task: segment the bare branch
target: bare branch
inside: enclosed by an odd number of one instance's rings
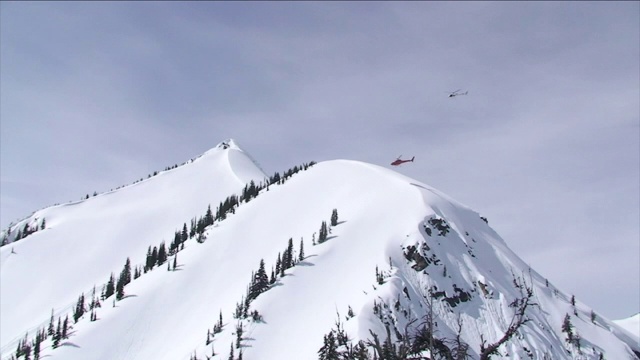
[[[520,278],[513,277],[513,282],[515,287],[519,290],[521,297],[517,298],[509,304],[509,307],[515,308],[515,312],[505,333],[499,340],[486,346],[486,341],[481,335],[480,356],[480,360],[486,360],[490,359],[491,355],[496,355],[500,346],[508,341],[519,329],[519,328],[530,320],[526,315],[526,311],[529,306],[538,305],[533,302],[533,290],[527,283]]]

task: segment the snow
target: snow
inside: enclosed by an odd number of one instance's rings
[[[640,339],[640,313],[632,316],[628,318],[617,320],[613,321],[622,328],[634,335],[639,339]],[[637,342],[640,343],[640,340]]]
[[[262,181],[266,175],[247,158],[243,158],[244,152],[235,146],[225,150],[218,146],[195,160],[175,169],[162,172],[146,180],[78,202],[55,206],[38,211],[25,221],[46,218],[46,228],[0,249],[1,260],[2,300],[0,304],[1,331],[0,338],[2,346],[24,336],[25,331],[38,327],[49,317],[52,309],[59,313],[70,310],[81,293],[89,294],[93,287],[107,282],[110,272],[118,274],[129,256],[133,264],[143,263],[148,246],[157,246],[163,239],[168,243],[173,239],[174,231],[179,230],[186,221],[188,226],[191,218],[203,215],[210,204],[213,208],[231,193],[238,192],[249,180]],[[17,224],[20,229],[24,221]]]
[[[373,311],[373,302],[390,304],[385,313],[401,329],[413,319],[421,319],[427,312],[428,289],[435,287],[452,297],[455,286],[469,292],[471,299],[452,307],[442,300],[432,300],[438,336],[453,337],[459,318],[463,323],[462,338],[471,345],[471,354],[477,359],[481,336],[490,343],[502,336],[514,312],[507,304],[520,295],[512,282],[515,275],[534,288],[536,304],[527,312],[532,320],[521,329],[522,336],[501,347],[502,359],[526,359],[525,346],[540,360],[546,352],[555,359],[596,358],[601,351],[610,359],[628,359],[632,350],[640,351],[637,339],[613,322],[598,316],[591,322],[591,309],[578,301],[574,307],[563,292],[545,284],[545,278],[526,265],[479,214],[429,186],[384,167],[351,160],[333,160],[320,163],[262,191],[258,197],[240,205],[232,215],[208,228],[204,244],[189,239],[178,255],[178,271],[156,268],[125,287],[127,297],[115,303],[110,297],[98,311],[98,321],[90,322],[87,314],[75,325],[70,338],[58,349],[45,348],[42,352],[60,359],[189,359],[194,353],[200,358],[211,354],[211,345],[205,346],[207,329],[212,329],[222,311],[225,326],[212,342],[219,359],[227,359],[238,322],[232,316],[262,258],[269,273],[291,237],[296,251],[303,238],[306,258],[251,303],[250,311],[258,310],[264,321],[241,320],[245,329],[241,348],[245,359],[316,359],[323,338],[340,318],[350,338],[356,341],[370,339],[369,328],[385,339],[385,327]],[[52,307],[59,314],[68,313],[80,294],[106,282],[111,271],[118,274],[128,256],[134,265],[142,264],[148,246],[171,241],[174,231],[229,195],[239,192],[247,181],[261,181],[265,176],[254,160],[233,141],[227,141],[189,163],[142,182],[74,204],[43,209],[31,217],[46,218],[48,228],[1,249],[2,265],[2,357],[9,357],[26,331],[48,323]],[[403,255],[408,246],[425,247],[437,261],[418,273]],[[560,326],[567,312],[584,343],[582,354],[566,345]],[[339,212],[339,225],[332,227],[328,242],[311,246],[323,220],[328,222],[333,208]],[[451,227],[445,236],[426,234],[424,227],[432,218],[443,219]],[[387,276],[383,285],[376,283],[376,267]],[[346,320],[347,308],[351,307],[356,316]],[[478,281],[486,285],[487,295],[479,288]]]

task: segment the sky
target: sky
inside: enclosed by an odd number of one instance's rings
[[[640,312],[640,2],[0,2],[0,219],[2,229],[38,209],[113,189],[197,156],[228,138],[233,138],[270,174],[313,160],[353,159],[387,166],[399,156],[416,158],[396,170],[434,187],[481,213],[516,253],[552,283],[613,320]],[[469,94],[449,99],[448,93],[460,88]]]

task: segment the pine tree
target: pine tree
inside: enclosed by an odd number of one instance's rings
[[[220,311],[219,319],[217,323],[214,326],[213,333],[216,334],[221,332],[222,331],[223,323],[222,312]]]
[[[292,238],[290,238],[288,244],[287,248],[284,253],[283,255],[282,262],[282,266],[283,266],[285,270],[290,268],[293,267],[293,245]]]
[[[32,231],[28,223],[25,223],[23,230],[23,237],[26,237],[32,233]]]
[[[107,284],[105,289],[104,296],[105,299],[110,297],[110,296],[114,294],[115,290],[115,280],[114,275],[115,274],[111,273],[110,278]]]
[[[570,316],[567,312],[563,321],[561,330],[567,334],[567,341],[572,342],[573,340],[573,326],[570,321]]]
[[[52,346],[54,349],[58,347],[61,339],[61,322],[59,317],[58,320],[57,327],[56,331],[53,336],[53,342]]]
[[[250,301],[252,301],[248,298],[245,298],[244,300],[244,304],[242,308],[242,317],[246,319],[248,316],[248,310],[250,306]]]
[[[353,350],[353,359],[356,360],[369,360],[370,358],[365,344],[363,341],[359,341]]]
[[[167,259],[167,253],[166,249],[165,244],[166,243],[162,242],[158,250],[157,261],[157,265],[159,266],[163,264]]]
[[[269,278],[267,274],[266,274],[264,261],[265,260],[261,259],[258,271],[255,273],[250,289],[248,297],[250,300],[254,300],[259,295],[264,292],[268,290],[269,286]]]
[[[275,272],[272,266],[271,276],[269,282],[269,284],[274,284],[276,281],[276,277]]]
[[[291,238],[289,238],[289,243],[287,246],[287,256],[288,264],[287,269],[288,269],[292,268],[295,264],[295,260],[293,249],[293,239]]]
[[[295,251],[292,238],[290,238],[288,242],[287,251],[288,252],[289,266],[288,268],[291,268],[296,265],[295,264],[296,262]]]
[[[379,285],[385,284],[384,283],[384,275],[383,273],[379,271],[378,267],[376,265],[376,280]]]
[[[81,295],[78,299],[76,306],[73,313],[74,322],[77,323],[80,318],[82,317],[86,310],[85,305],[84,296],[82,293]]]
[[[151,246],[149,246],[148,249],[146,256],[145,265],[144,269],[145,273],[150,270],[151,270],[155,262],[153,260]]]
[[[196,234],[196,220],[194,217],[191,221],[189,235],[190,238],[193,238]]]
[[[116,284],[116,300],[120,301],[124,297],[125,293],[124,294],[125,279],[124,270],[120,275]]]
[[[319,231],[318,243],[320,244],[325,242],[326,241],[328,236],[328,232],[327,225],[325,221],[324,220],[321,224],[321,227]]]
[[[301,239],[300,244],[300,248],[298,260],[301,261],[303,261],[305,257],[304,254],[304,242],[302,238]]]
[[[173,267],[174,272],[177,266],[177,254],[175,254],[174,256]]]
[[[123,269],[123,281],[125,286],[130,283],[132,278],[131,269],[131,262],[129,257],[127,257],[125,265]]]
[[[61,331],[61,338],[63,339],[67,339],[68,337],[68,329],[69,325],[68,316],[67,314],[63,323]]]
[[[570,301],[572,306],[575,306],[576,305],[575,300],[575,295],[572,295]]]
[[[214,218],[211,210],[211,206],[209,204],[208,206],[205,217],[205,222],[206,226],[211,225],[214,223]]]
[[[93,310],[96,305],[96,288],[94,284],[92,291],[91,299],[89,303],[89,310]]]
[[[243,326],[241,321],[236,327],[236,348],[240,349],[241,345],[242,338],[243,332]]]
[[[229,358],[227,359],[231,360],[235,360],[234,351],[234,347],[232,342],[231,344]]]
[[[330,222],[331,226],[336,226],[338,223],[338,214],[337,209],[333,209]]]
[[[22,340],[19,340],[15,353],[15,357],[18,358],[20,358],[22,356],[23,348]]]
[[[347,319],[353,318],[355,315],[351,306],[350,305],[348,306]]]
[[[392,343],[390,337],[387,337],[382,346],[382,349],[381,358],[386,359],[394,359],[396,358],[395,353],[396,353],[395,348],[395,344]]]
[[[204,217],[199,217],[196,224],[196,234],[200,235],[204,233],[204,230],[206,226],[206,222]]]
[[[24,355],[24,360],[31,360],[31,346],[27,343],[26,342],[23,349]]]
[[[318,352],[319,357],[317,358],[320,360],[339,360],[339,356],[337,348],[338,348],[334,334],[333,330],[328,333],[330,334],[324,336],[323,345]]]
[[[177,232],[174,232],[174,238],[169,247],[169,255],[173,255],[175,253],[179,250],[179,246],[182,241],[181,238],[181,234],[179,231],[175,231]]]
[[[39,360],[40,356],[41,346],[42,339],[43,340],[40,332],[39,331],[36,335],[36,336],[33,348],[33,352],[34,360]]]
[[[189,237],[188,234],[186,223],[184,223],[183,226],[181,237],[181,242],[184,243],[188,238]]]
[[[50,336],[53,336],[55,332],[54,323],[54,310],[52,309],[51,313],[50,322],[48,328],[48,332],[46,333]]]
[[[284,276],[284,270],[282,265],[281,256],[279,252],[277,258],[276,262],[276,266],[275,270],[276,274],[280,274],[281,277]]]

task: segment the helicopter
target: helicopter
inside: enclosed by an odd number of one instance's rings
[[[401,157],[403,155],[400,155],[396,160],[391,163],[391,165],[396,166],[400,165],[407,162],[413,162],[415,157],[415,156],[413,157],[409,160],[402,160]]]
[[[457,90],[449,93],[449,98],[454,98],[452,97],[463,95],[467,95],[468,93],[468,91],[467,91],[463,93],[459,92],[462,90],[460,89]]]

